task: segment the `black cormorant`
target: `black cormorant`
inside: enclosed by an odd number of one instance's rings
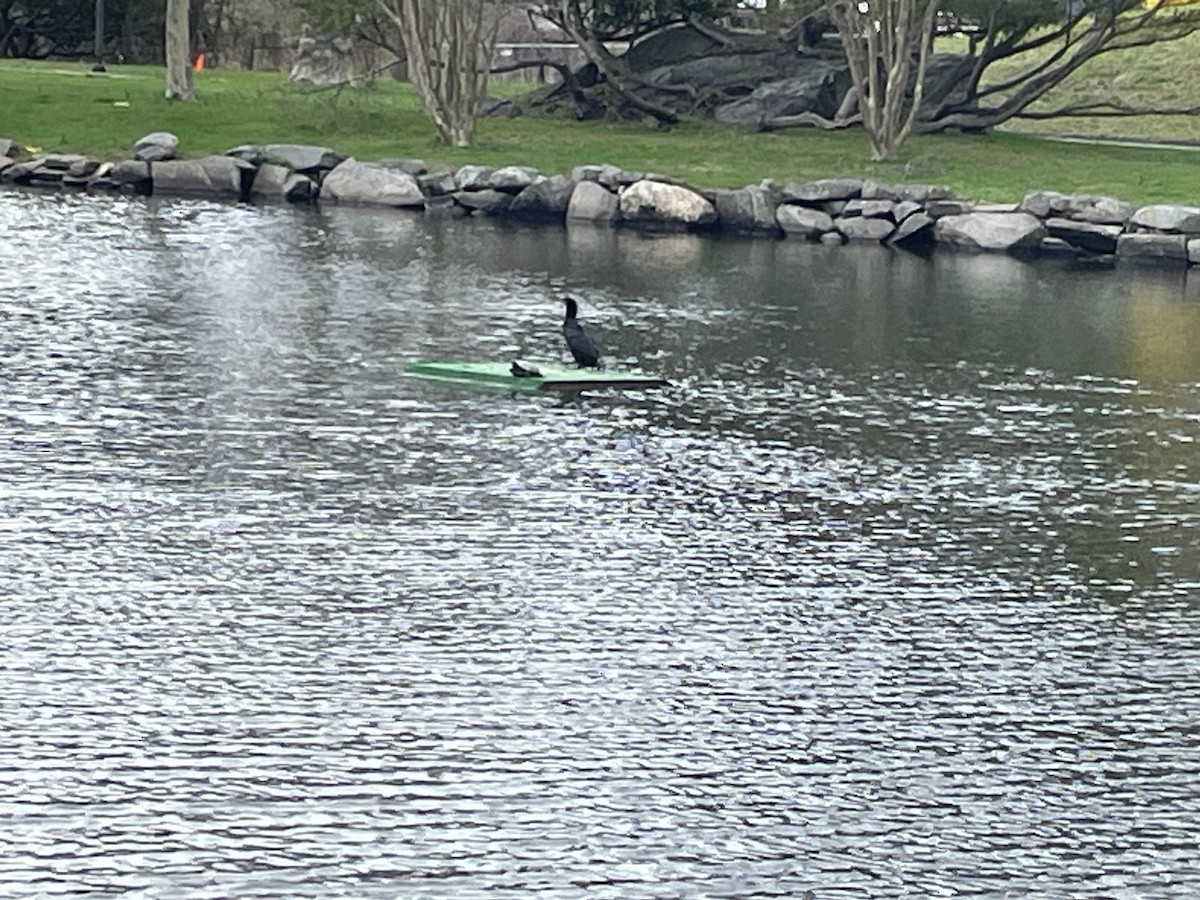
[[[565,306],[565,316],[562,327],[563,334],[569,350],[580,368],[598,368],[600,355],[596,344],[576,318],[578,310],[576,299],[568,296],[563,298]]]

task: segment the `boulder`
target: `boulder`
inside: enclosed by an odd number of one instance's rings
[[[930,200],[925,206],[925,212],[935,218],[954,215],[962,215],[973,211],[974,206],[972,202],[947,199]]]
[[[565,217],[574,191],[576,187],[575,183],[563,175],[555,175],[528,186],[515,196],[507,211],[509,215],[530,218],[545,219],[549,218],[561,220]]]
[[[84,156],[73,154],[54,154],[39,156],[27,161],[19,162],[6,167],[3,176],[4,180],[19,184],[38,186],[57,186],[75,172],[94,171],[100,165]]]
[[[109,191],[130,194],[149,195],[152,190],[152,181],[149,163],[138,160],[124,160],[98,170],[87,186],[89,191]]]
[[[932,227],[936,219],[923,212],[918,211],[905,216],[889,239],[890,243],[905,246],[931,241],[933,237]]]
[[[434,198],[452,195],[458,189],[455,180],[454,174],[448,172],[426,173],[416,176],[417,183],[424,194],[428,197]]]
[[[268,144],[260,147],[243,147],[228,151],[227,155],[242,156],[239,152],[247,150],[260,152],[261,158],[252,162],[271,162],[287,166],[294,171],[320,181],[325,173],[333,169],[346,160],[347,156],[329,148],[311,145],[291,144]]]
[[[619,180],[622,170],[618,167],[606,164],[599,165],[587,164],[573,167],[570,174],[571,181],[578,182],[588,181],[599,183],[609,187],[619,185]]]
[[[1027,213],[1019,212],[973,212],[960,215],[947,216],[938,219],[934,226],[935,240],[956,248],[987,251],[1018,252],[1035,250],[1046,235],[1046,229],[1040,219]]]
[[[856,199],[847,202],[840,215],[847,217],[861,216],[867,218],[874,218],[894,220],[896,205],[895,201],[883,199],[870,200]]]
[[[1148,264],[1187,266],[1189,260],[1188,239],[1184,234],[1130,234],[1126,233],[1119,236],[1117,243],[1117,256],[1123,261]]]
[[[514,195],[509,193],[490,189],[482,190],[463,190],[454,194],[454,202],[473,213],[480,212],[486,215],[497,215],[507,212],[513,201]]]
[[[289,203],[306,204],[316,201],[318,194],[318,185],[307,176],[292,172],[288,177],[283,187],[283,199]]]
[[[836,230],[842,234],[850,241],[882,242],[891,236],[895,230],[895,225],[889,219],[875,218],[868,218],[860,216],[838,218],[834,223]]]
[[[344,205],[421,209],[425,208],[425,197],[414,177],[402,171],[385,169],[361,163],[350,157],[341,163],[323,178],[318,199]]]
[[[542,178],[537,170],[529,167],[512,165],[493,170],[486,180],[487,186],[491,189],[514,194],[519,193]]]
[[[1194,265],[1200,265],[1200,239],[1189,239],[1186,243],[1189,264]]]
[[[641,180],[626,188],[619,196],[619,205],[622,221],[638,224],[649,228],[677,230],[710,226],[717,223],[717,214],[712,204],[698,193],[686,187],[655,181]]]
[[[1061,239],[1078,248],[1097,253],[1109,254],[1116,252],[1117,240],[1123,229],[1120,225],[1108,224],[1096,224],[1065,218],[1053,217],[1046,220],[1045,225],[1050,236]]]
[[[848,66],[843,59],[810,59],[805,72],[788,77],[759,84],[750,94],[719,106],[714,111],[715,120],[726,124],[757,125],[781,117],[810,113],[829,119],[835,117],[852,82]],[[711,69],[711,60],[696,61]]]
[[[152,163],[176,159],[179,142],[178,137],[169,132],[161,131],[148,134],[136,141],[133,147],[133,152],[135,159]]]
[[[914,184],[904,184],[891,187],[895,199],[900,202],[914,202],[922,204],[936,200],[946,200],[952,197],[952,192],[948,187],[936,185]],[[866,183],[864,183],[864,198],[868,199],[866,193]]]
[[[1064,239],[1052,236],[1049,236],[1043,239],[1039,249],[1039,254],[1043,256],[1072,257],[1076,256],[1080,251],[1073,245]]]
[[[1109,197],[1089,195],[1068,195],[1051,191],[1029,192],[1018,206],[1019,210],[1043,218],[1063,218],[1092,223],[1124,225],[1136,209],[1132,205]]]
[[[485,190],[490,188],[489,180],[494,168],[478,165],[464,165],[455,173],[454,178],[456,189],[462,191]]]
[[[254,177],[249,196],[253,199],[272,201],[285,201],[293,203],[310,203],[316,198],[316,184],[306,176],[297,174],[283,166],[268,163],[259,167]]]
[[[567,212],[567,220],[586,221],[601,224],[615,224],[620,218],[619,199],[615,193],[602,186],[599,182],[590,180],[577,181],[571,196]]]
[[[902,200],[895,204],[892,213],[894,219],[897,223],[901,223],[906,219],[915,213],[923,211],[921,203],[910,200]]]
[[[0,180],[8,183],[29,184],[33,174],[40,167],[42,162],[41,158],[20,162],[14,162],[10,160],[7,166],[0,170]]]
[[[1066,215],[1068,196],[1059,192],[1047,191],[1036,191],[1027,193],[1018,207],[1019,211],[1026,212],[1039,218],[1062,217]]]
[[[169,160],[150,164],[153,193],[158,194],[211,197],[236,200],[245,199],[256,170],[253,165],[232,157],[222,155],[186,160]]]
[[[776,221],[786,235],[810,238],[817,238],[834,230],[833,219],[823,211],[802,206],[787,204],[783,204],[776,209]]]
[[[102,166],[99,161],[85,158],[74,162],[61,177],[61,182],[64,187],[86,188],[92,178]]]
[[[1088,223],[1125,226],[1137,208],[1132,204],[1102,196],[1069,196],[1065,212],[1065,217]]]
[[[784,203],[816,204],[828,201],[849,200],[858,198],[862,195],[863,184],[861,180],[850,178],[830,178],[801,184],[789,183],[783,187],[781,198]]]
[[[718,190],[713,193],[713,202],[722,229],[738,233],[757,233],[782,234],[775,216],[778,192],[761,186],[748,186],[737,190]]]
[[[9,168],[15,164],[12,159],[2,155],[0,155],[0,182],[4,181],[3,173]]]
[[[871,179],[867,179],[863,181],[860,198],[864,200],[881,200],[896,201],[900,199],[899,188]]]
[[[1129,224],[1139,229],[1161,232],[1176,233],[1188,235],[1200,235],[1200,208],[1175,205],[1159,204],[1143,207],[1136,210],[1129,220]]]

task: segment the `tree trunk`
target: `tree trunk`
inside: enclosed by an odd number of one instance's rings
[[[174,100],[194,100],[192,80],[192,64],[190,44],[189,13],[190,0],[167,0],[165,30],[166,82],[166,98]]]
[[[408,74],[427,116],[433,123],[442,141],[456,147],[471,147],[478,110],[486,96],[488,79],[498,26],[498,4],[484,0],[377,0],[379,7],[400,29],[407,55]]]
[[[936,0],[874,0],[861,4],[853,0],[834,0],[829,9],[845,51],[858,97],[863,124],[871,143],[873,160],[893,159],[912,130],[921,104],[925,72],[932,45],[933,28],[937,5]]]

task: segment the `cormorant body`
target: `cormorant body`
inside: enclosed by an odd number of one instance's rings
[[[600,355],[597,345],[581,324],[577,320],[578,307],[575,299],[571,297],[564,297],[565,313],[562,329],[568,348],[577,364],[580,368],[598,368]]]

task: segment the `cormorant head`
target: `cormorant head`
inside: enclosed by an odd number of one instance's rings
[[[565,315],[567,319],[572,319],[576,317],[578,310],[577,302],[573,297],[565,296],[562,299],[565,305]]]

